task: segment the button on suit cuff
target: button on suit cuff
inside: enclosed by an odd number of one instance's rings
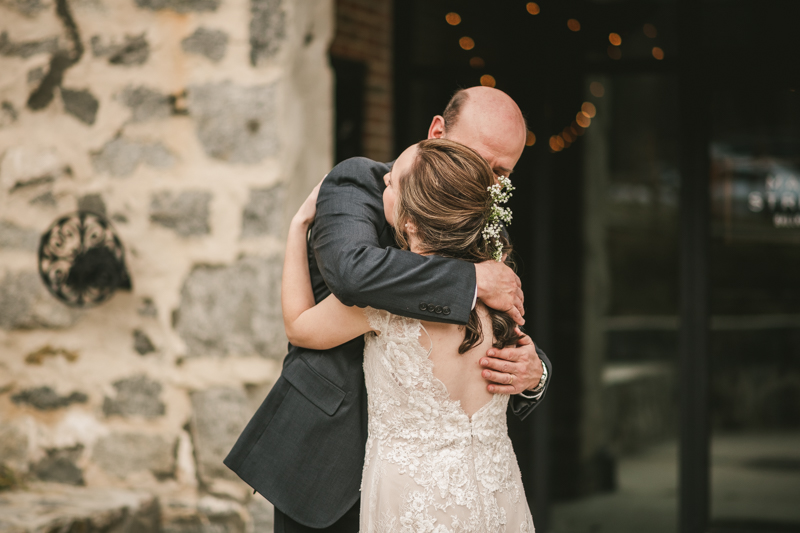
[[[451,314],[451,310],[449,306],[442,306],[428,303],[424,302],[420,302],[419,307],[420,311],[427,311],[431,313],[447,315]]]

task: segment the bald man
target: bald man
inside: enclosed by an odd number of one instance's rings
[[[281,376],[226,458],[224,463],[275,506],[275,532],[358,532],[359,492],[367,435],[367,397],[363,371],[363,337],[333,349],[320,352],[290,345]],[[508,266],[491,260],[478,264],[435,256],[422,256],[396,248],[391,225],[385,220],[382,201],[384,177],[392,165],[355,157],[337,165],[325,178],[318,196],[316,217],[309,239],[308,259],[316,303],[333,293],[346,305],[370,306],[404,316],[425,320],[466,324],[477,298],[494,308],[508,311],[520,325],[524,322],[523,295],[518,278]],[[442,115],[434,117],[427,136],[447,138],[471,147],[489,162],[496,175],[510,175],[523,150],[527,131],[522,114],[511,98],[496,89],[476,87],[457,92]],[[540,402],[546,389],[549,362],[526,335],[515,348],[491,349],[481,363],[489,392],[513,394],[510,408],[522,419]]]

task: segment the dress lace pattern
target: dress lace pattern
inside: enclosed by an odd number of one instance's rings
[[[501,532],[534,533],[534,527],[521,482],[519,470],[507,431],[506,420],[507,395],[496,395],[469,418],[458,401],[451,400],[445,385],[433,375],[433,364],[419,339],[424,330],[419,321],[368,308],[366,312],[372,328],[381,334],[367,334],[364,356],[364,368],[368,394],[369,430],[361,490],[361,533],[497,533]]]

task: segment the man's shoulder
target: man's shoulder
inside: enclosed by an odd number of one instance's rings
[[[339,184],[370,185],[377,182],[382,183],[383,176],[391,169],[391,164],[376,161],[363,157],[353,157],[339,163],[330,171],[326,180],[330,180]]]

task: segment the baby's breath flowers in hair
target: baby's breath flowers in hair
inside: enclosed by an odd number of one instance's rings
[[[507,207],[500,207],[498,204],[506,203],[510,198],[514,189],[509,179],[504,176],[500,176],[497,180],[496,184],[492,185],[487,188],[492,198],[492,206],[490,211],[484,228],[482,234],[488,245],[491,243],[494,244],[494,250],[491,256],[499,263],[502,259],[502,241],[500,236],[503,224],[508,225],[511,223],[512,215],[511,209]]]

